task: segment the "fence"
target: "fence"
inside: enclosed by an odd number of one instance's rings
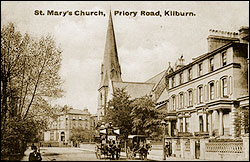
[[[209,142],[211,143],[206,143],[205,149],[206,147],[206,152],[212,152],[229,153],[243,153],[243,142],[225,142],[223,143],[219,142],[221,143],[215,142],[217,143],[213,142]]]

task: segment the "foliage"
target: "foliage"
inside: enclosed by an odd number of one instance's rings
[[[109,101],[108,106],[109,104],[109,108],[107,111],[107,115],[108,119],[107,120],[112,122],[113,125],[119,127],[120,129],[121,136],[119,137],[122,139],[126,139],[128,135],[132,133],[132,122],[130,114],[132,110],[132,102],[133,102],[130,98],[130,97],[125,91],[125,89],[118,89],[120,88],[116,89],[115,90],[113,94],[113,98]]]
[[[53,111],[51,107],[48,103],[48,101],[54,98],[61,97],[63,92],[60,87],[62,82],[58,72],[61,65],[61,50],[57,48],[52,36],[41,37],[39,40],[34,39],[27,33],[23,35],[18,31],[16,29],[14,23],[9,23],[9,24],[1,28],[1,136],[1,153],[7,153],[18,151],[13,146],[19,147],[23,146],[27,142],[33,141],[37,139],[40,131],[46,128],[48,118],[53,115]]]
[[[72,133],[70,137],[70,140],[74,141],[83,142],[88,142],[92,140],[93,138],[93,132],[90,130],[82,128],[76,127],[77,128],[73,128],[71,132]]]
[[[146,96],[139,98],[135,99],[132,105],[133,105],[133,110],[132,108],[131,116],[133,123],[133,130],[135,133],[136,134],[145,135],[152,138],[157,137],[161,132],[160,123],[161,121],[160,114],[161,116],[160,111],[155,108],[155,103],[152,99],[152,98],[146,95]]]
[[[132,100],[125,90],[126,89],[119,89],[119,88],[114,91],[113,97],[109,102],[109,108],[107,112],[107,115],[108,121],[112,121],[113,125],[119,127],[121,131],[121,139],[127,139],[128,134],[138,134],[145,135],[152,138],[157,138],[161,137],[162,131],[160,123],[162,118],[163,112],[155,108],[155,104],[151,97],[147,96],[141,97],[142,98],[137,98]]]

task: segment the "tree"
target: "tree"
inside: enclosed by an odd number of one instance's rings
[[[130,114],[132,110],[132,104],[133,100],[131,100],[129,95],[125,91],[125,89],[118,89],[120,88],[116,89],[115,90],[113,94],[113,98],[109,101],[108,106],[109,107],[107,111],[107,120],[112,122],[113,125],[119,127],[120,129],[120,138],[122,139],[126,139],[129,134],[132,134],[132,122]]]
[[[161,112],[155,108],[155,103],[152,99],[152,98],[146,95],[146,96],[139,98],[135,99],[132,105],[133,108],[131,112],[131,116],[133,123],[132,131],[136,133],[134,134],[145,135],[148,137],[154,138],[154,139],[159,136],[160,133],[161,135],[161,129],[160,125],[161,119]]]
[[[1,136],[1,140],[5,145],[1,145],[1,152],[8,153],[7,148],[12,145],[6,144],[6,141],[11,142],[10,138],[14,134],[13,130],[17,123],[15,122],[23,123],[25,128],[17,127],[19,131],[15,130],[17,132],[23,132],[15,136],[19,141],[24,142],[22,135],[23,136],[31,141],[36,138],[35,133],[29,135],[25,133],[28,132],[33,131],[33,128],[43,129],[46,125],[46,116],[51,114],[51,107],[48,103],[49,100],[62,96],[63,91],[60,87],[62,82],[58,72],[61,65],[61,55],[62,51],[58,48],[57,48],[52,36],[41,37],[39,40],[31,38],[31,36],[27,33],[23,35],[18,31],[17,32],[14,23],[9,23],[9,24],[1,28]]]
[[[77,142],[75,141],[82,142],[87,142],[91,141],[93,137],[93,132],[92,134],[91,130],[86,129],[78,127],[74,128],[73,128],[71,132],[72,133],[70,137],[70,140],[74,141]]]

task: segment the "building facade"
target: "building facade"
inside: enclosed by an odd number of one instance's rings
[[[174,67],[169,66],[166,76],[166,87],[167,97],[163,103],[159,108],[167,111],[167,115],[164,119],[167,123],[166,139],[171,142],[172,155],[187,158],[197,158],[211,160],[228,160],[232,159],[236,160],[249,159],[249,92],[248,88],[249,76],[249,27],[242,27],[238,33],[234,33],[222,31],[210,30],[210,34],[207,39],[208,41],[208,52],[193,59],[191,63],[183,65],[183,56],[177,60]]]
[[[248,92],[248,64],[247,60],[248,56],[248,44],[240,42],[239,38],[237,33],[230,33],[219,31],[213,31],[208,38],[209,52],[196,58],[189,64],[185,66],[181,64],[182,58],[179,59],[178,67],[166,76],[168,84],[167,87],[168,97],[166,104],[169,115],[166,119],[169,123],[169,135],[173,135],[176,128],[176,132],[187,132],[194,135],[201,134],[212,136],[230,136],[234,137],[239,136],[239,132],[238,128],[239,123],[238,118],[241,112],[240,103],[247,100]],[[248,110],[246,102],[245,105],[244,112]],[[240,100],[241,97],[245,97],[245,99]]]
[[[63,111],[58,114],[56,119],[52,121],[50,125],[48,130],[44,133],[44,141],[47,142],[59,142],[59,145],[71,145],[71,141],[70,139],[72,132],[73,128],[81,128],[90,131],[93,126],[92,127],[93,122],[91,118],[91,115],[87,108],[82,109],[84,110],[70,108],[70,109],[63,110]]]

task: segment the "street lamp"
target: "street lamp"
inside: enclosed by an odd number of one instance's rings
[[[165,145],[165,132],[166,132],[165,128],[166,124],[165,120],[163,120],[162,119],[161,124],[163,127],[163,160],[166,160],[166,156]]]

